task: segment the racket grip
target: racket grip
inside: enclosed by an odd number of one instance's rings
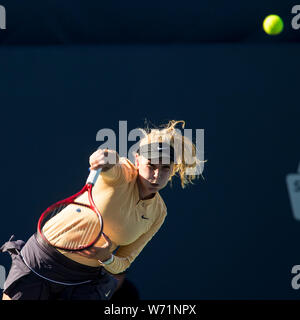
[[[100,169],[94,170],[90,170],[90,173],[87,179],[86,184],[90,184],[94,185],[95,184],[100,173],[102,169],[101,167]]]

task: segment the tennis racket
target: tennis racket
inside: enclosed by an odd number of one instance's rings
[[[72,196],[57,202],[52,205],[45,210],[40,217],[38,223],[38,232],[45,241],[55,248],[68,251],[80,251],[88,248],[94,245],[100,238],[103,230],[103,222],[102,217],[93,200],[92,193],[92,189],[102,169],[91,170],[85,185],[80,191]]]

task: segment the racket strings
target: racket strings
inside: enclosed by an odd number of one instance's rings
[[[47,238],[50,239],[51,239],[56,236],[57,237],[65,233],[70,229],[66,227],[60,231],[58,229],[54,228],[50,228],[49,226],[44,228],[44,227],[47,223],[49,221],[56,216],[64,209],[69,205],[67,204],[63,204],[56,207],[48,214],[47,219],[44,220],[42,225],[44,234],[47,234]],[[51,222],[54,223],[54,221]]]
[[[80,246],[84,246],[87,243],[91,242],[93,237],[94,232],[97,226],[97,224],[90,222],[89,223],[86,229],[84,230],[83,231],[82,239],[80,239],[80,243],[76,244],[73,245],[77,246],[76,245],[80,247]]]
[[[88,205],[83,204],[77,203],[64,203],[59,205],[51,210],[46,219],[42,225],[42,232],[51,245],[68,250],[80,249],[81,247],[85,247],[96,239],[101,231],[101,224],[98,216]]]

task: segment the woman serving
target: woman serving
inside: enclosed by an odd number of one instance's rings
[[[158,191],[164,188],[177,172],[180,177],[182,187],[191,182],[197,175],[187,175],[185,170],[189,167],[197,168],[201,161],[195,157],[197,153],[193,143],[178,133],[174,126],[183,121],[171,121],[163,129],[151,129],[140,142],[139,149],[135,156],[135,164],[126,158],[120,158],[114,150],[98,150],[90,156],[90,168],[95,170],[101,168],[101,173],[93,189],[93,199],[103,218],[103,237],[92,247],[80,252],[69,252],[61,250],[57,250],[43,242],[35,233],[25,244],[11,240],[2,246],[2,251],[7,251],[11,253],[13,259],[12,266],[4,286],[3,299],[21,300],[36,299],[60,299],[67,300],[110,299],[117,286],[116,278],[111,275],[117,275],[126,271],[163,224],[167,214],[167,208]],[[182,145],[181,152],[177,152],[177,145]],[[113,164],[107,160],[112,158],[117,159]],[[65,222],[57,220],[55,224],[62,224]],[[194,158],[193,162],[186,157]]]

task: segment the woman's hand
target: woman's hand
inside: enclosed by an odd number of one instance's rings
[[[99,149],[91,155],[89,159],[90,167],[91,170],[96,170],[100,168],[104,171],[109,169],[119,162],[119,158],[118,154],[115,150],[103,149]]]
[[[89,259],[104,261],[108,260],[111,256],[111,252],[110,251],[112,244],[112,243],[108,236],[106,236],[103,232],[102,235],[105,238],[106,242],[106,243],[101,246],[93,246],[90,248],[81,251],[73,252],[75,253]]]

